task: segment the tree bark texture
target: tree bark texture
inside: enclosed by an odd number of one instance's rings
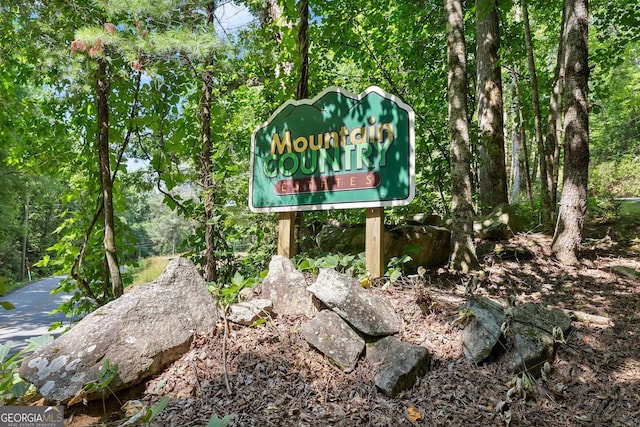
[[[111,282],[112,291],[115,298],[120,297],[124,292],[117,255],[115,239],[114,211],[113,202],[113,184],[111,176],[110,163],[109,130],[109,116],[108,99],[109,87],[106,60],[100,56],[97,60],[98,65],[97,72],[97,110],[98,132],[97,138],[99,161],[99,165],[103,202],[104,226],[104,238],[103,243],[107,265]]]
[[[562,101],[564,89],[565,69],[564,59],[565,53],[565,46],[563,42],[564,38],[566,14],[563,7],[560,36],[560,40],[554,74],[554,78],[550,100],[545,141],[545,150],[544,155],[547,159],[546,162],[551,168],[550,174],[551,178],[550,188],[551,202],[554,207],[554,219],[557,202],[558,181],[559,177],[560,143],[562,139]]]
[[[204,216],[205,236],[205,254],[204,277],[206,281],[213,282],[217,280],[217,266],[215,232],[215,192],[213,178],[212,143],[211,134],[211,112],[213,92],[213,77],[212,72],[213,60],[211,55],[205,64],[205,69],[202,75],[202,90],[200,102],[201,144],[200,163]],[[207,8],[207,24],[213,24],[215,7],[215,1],[209,4]]]
[[[300,73],[296,93],[296,99],[303,99],[308,98],[309,94],[308,86],[309,74],[309,35],[308,31],[309,17],[309,5],[308,0],[300,0],[299,7],[298,46],[300,65]]]
[[[297,40],[299,67],[299,77],[295,97],[298,101],[309,97],[309,8],[309,4],[308,0],[299,0],[299,16]],[[291,216],[297,225],[294,230],[294,241],[289,243],[290,250],[289,254],[293,255],[298,252],[298,246],[296,242],[302,241],[303,236],[306,231],[304,212],[292,212],[287,214]],[[283,215],[281,215],[281,220],[283,219]]]
[[[464,36],[464,26],[462,5],[460,0],[444,0],[446,25],[448,73],[448,88],[451,165],[452,200],[451,214],[453,219],[452,230],[452,250],[450,256],[450,265],[452,269],[465,273],[479,269],[475,245],[473,238],[473,215],[472,186],[470,173],[471,163],[471,149],[468,126],[467,107],[467,94],[468,84],[466,74],[466,52]]]
[[[503,124],[503,103],[501,69],[499,62],[498,52],[500,45],[499,23],[496,0],[476,0],[476,17],[477,43],[476,50],[477,72],[477,105],[479,136],[478,147],[480,160],[479,167],[479,196],[480,208],[483,213],[487,213],[500,204],[508,203]]]
[[[552,250],[561,262],[567,264],[574,264],[578,262],[579,251],[583,233],[584,218],[586,214],[589,155],[589,116],[588,83],[589,74],[588,61],[588,0],[565,0],[566,31],[565,82],[565,132],[563,186],[557,223],[552,245]]]

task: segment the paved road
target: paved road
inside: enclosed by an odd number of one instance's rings
[[[5,310],[0,307],[0,344],[10,340],[14,342],[11,354],[15,353],[26,346],[26,339],[46,334],[57,335],[62,332],[64,328],[49,332],[49,328],[54,322],[59,321],[63,322],[65,327],[70,325],[70,319],[63,313],[49,314],[52,310],[71,298],[70,294],[60,293],[54,295],[50,294],[51,290],[57,288],[59,281],[65,276],[58,276],[37,281],[16,290],[1,298],[12,303],[16,308],[12,310]]]

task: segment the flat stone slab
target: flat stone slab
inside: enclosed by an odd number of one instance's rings
[[[255,300],[243,301],[229,306],[229,313],[226,318],[231,322],[247,326],[253,325],[256,321],[268,317],[272,310],[273,305],[270,299],[253,299]]]
[[[471,299],[461,308],[460,312],[468,313],[465,327],[460,332],[463,349],[466,358],[474,363],[478,363],[486,359],[492,352],[502,335],[501,326],[506,320],[503,307],[496,302],[485,298]]]
[[[302,325],[301,330],[301,334],[309,344],[327,356],[329,360],[345,372],[351,372],[355,367],[359,357],[365,347],[365,341],[339,316],[331,310],[324,310],[320,312],[311,320]]]
[[[369,336],[382,336],[395,334],[401,330],[402,326],[401,320],[388,300],[374,295],[369,291],[363,288],[357,279],[351,278],[339,273],[333,269],[320,269],[316,282],[308,288],[319,300],[345,320],[358,331]]]
[[[403,391],[412,388],[418,378],[430,370],[431,358],[426,348],[403,342],[394,337],[388,336],[366,345],[366,357],[368,361],[377,367],[374,379],[376,386],[389,396],[394,397]]]
[[[526,370],[537,376],[545,361],[553,363],[555,355],[555,343],[553,335],[554,328],[559,328],[565,336],[571,327],[571,319],[561,310],[557,308],[548,308],[536,303],[525,303],[514,306],[512,328],[510,336],[512,347],[507,356],[508,365],[510,370],[517,373]]]

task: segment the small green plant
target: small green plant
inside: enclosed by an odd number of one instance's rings
[[[458,318],[454,319],[453,323],[458,324],[462,326],[464,326],[475,317],[475,313],[473,311],[470,307],[466,307],[461,309],[458,311]]]
[[[261,282],[268,272],[262,272],[259,277],[245,277],[237,271],[231,279],[231,283],[227,284],[217,283],[213,282],[208,285],[209,290],[215,298],[219,300],[222,306],[227,306],[237,301],[238,295],[242,289],[251,287]]]
[[[117,364],[112,364],[108,358],[105,358],[102,366],[97,380],[88,384],[82,389],[88,394],[103,391],[112,391],[109,387],[114,378],[117,376],[119,368]]]
[[[507,398],[510,399],[515,398],[519,398],[522,400],[526,400],[527,396],[533,392],[533,378],[529,373],[525,371],[520,374],[515,376],[510,382],[511,388],[507,392]]]
[[[85,400],[86,396],[90,394],[96,393],[100,394],[103,400],[103,406],[107,392],[112,393],[115,397],[115,393],[111,390],[110,385],[117,375],[119,369],[117,364],[112,364],[108,358],[105,358],[97,379],[94,381],[88,383],[70,400],[69,405],[70,406]]]
[[[218,416],[214,414],[210,419],[207,425],[207,427],[225,427],[229,424],[231,420],[235,415],[236,414],[232,414],[228,415],[221,419],[217,417]]]
[[[337,271],[353,277],[358,277],[366,275],[365,260],[365,254],[362,252],[356,256],[351,254],[341,254],[343,253],[328,254],[321,257],[315,258],[304,256],[297,261],[296,268],[302,272],[308,272],[312,274],[317,274],[320,268],[332,268]]]
[[[145,406],[139,401],[128,401],[122,406],[126,413],[131,408],[135,413],[126,421],[120,425],[120,427],[129,426],[136,426],[142,424],[149,424],[167,405],[169,401],[169,396],[163,396],[157,403],[150,407]]]
[[[145,416],[142,420],[143,423],[150,423],[167,405],[169,401],[169,396],[163,396],[160,401],[155,404],[150,408],[148,408]]]
[[[412,256],[405,254],[401,257],[392,257],[387,266],[387,272],[386,274],[389,278],[390,282],[395,282],[403,275],[404,271],[404,264],[412,260]]]
[[[53,337],[49,335],[42,336],[28,339],[26,348],[10,356],[9,354],[14,344],[11,340],[0,345],[0,405],[4,405],[26,395],[32,387],[21,378],[18,374],[18,369],[23,360],[27,357],[27,354],[53,340]]]

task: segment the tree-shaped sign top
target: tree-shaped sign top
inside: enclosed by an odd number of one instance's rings
[[[311,100],[289,101],[283,105],[262,125],[255,130],[252,138],[249,206],[253,212],[275,212],[346,208],[358,208],[402,205],[410,203],[415,194],[414,125],[414,113],[411,107],[377,87],[369,87],[359,96],[338,88],[328,88]]]

